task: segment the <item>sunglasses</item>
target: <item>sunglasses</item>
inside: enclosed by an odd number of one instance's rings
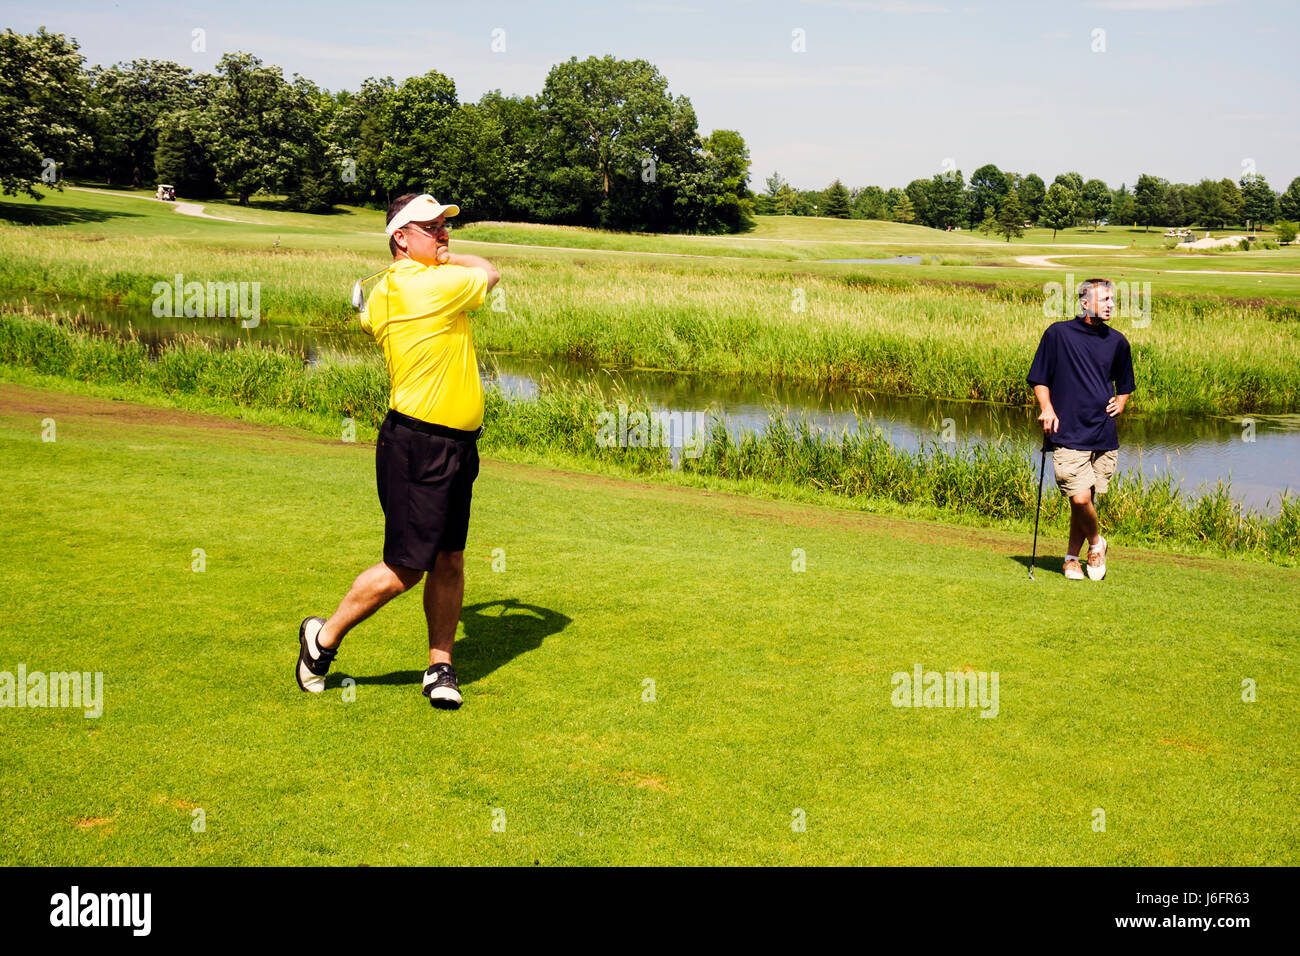
[[[414,227],[428,234],[433,235],[440,233],[449,235],[451,231],[451,225],[447,223],[427,222],[422,223],[418,222],[412,222],[407,224],[408,227]]]

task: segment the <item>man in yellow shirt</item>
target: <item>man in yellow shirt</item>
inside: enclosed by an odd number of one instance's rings
[[[463,702],[450,658],[464,591],[463,556],[469,519],[472,485],[480,469],[476,441],[482,430],[483,395],[467,312],[480,307],[501,276],[485,258],[450,253],[447,220],[460,212],[456,205],[440,205],[429,194],[406,194],[390,204],[386,229],[394,262],[371,292],[361,316],[361,325],[382,347],[390,379],[389,412],[379,431],[376,449],[376,478],[386,525],[383,560],[359,575],[331,618],[308,617],[301,623],[296,677],[301,690],[319,694],[341,641],[348,631],[396,596],[414,587],[428,571],[423,596],[429,639],[429,662],[422,689],[434,707],[456,710]]]

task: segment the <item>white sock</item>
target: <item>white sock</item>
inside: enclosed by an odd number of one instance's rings
[[[1100,536],[1098,542],[1090,545],[1090,551],[1099,551],[1103,549],[1105,545],[1105,539]]]
[[[1065,557],[1065,561],[1078,561],[1078,555],[1071,555],[1067,554]]]

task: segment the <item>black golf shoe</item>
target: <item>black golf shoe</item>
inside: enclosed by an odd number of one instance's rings
[[[431,705],[437,708],[452,710],[459,708],[462,703],[462,697],[459,691],[457,677],[451,665],[447,663],[439,663],[428,668],[424,675],[422,693],[429,698]]]

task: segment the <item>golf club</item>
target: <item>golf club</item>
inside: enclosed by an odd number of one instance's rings
[[[1036,559],[1036,550],[1039,525],[1039,518],[1041,511],[1042,492],[1045,473],[1046,456],[1050,445],[1045,436],[1041,454],[1040,477],[1035,522],[1035,530],[1029,570],[1029,579],[1034,581],[1034,567]]]
[[[389,266],[385,266],[384,268],[370,274],[356,281],[352,289],[351,297],[352,305],[359,312],[363,309],[366,297],[366,292],[364,288],[364,284],[380,276],[389,270]]]

